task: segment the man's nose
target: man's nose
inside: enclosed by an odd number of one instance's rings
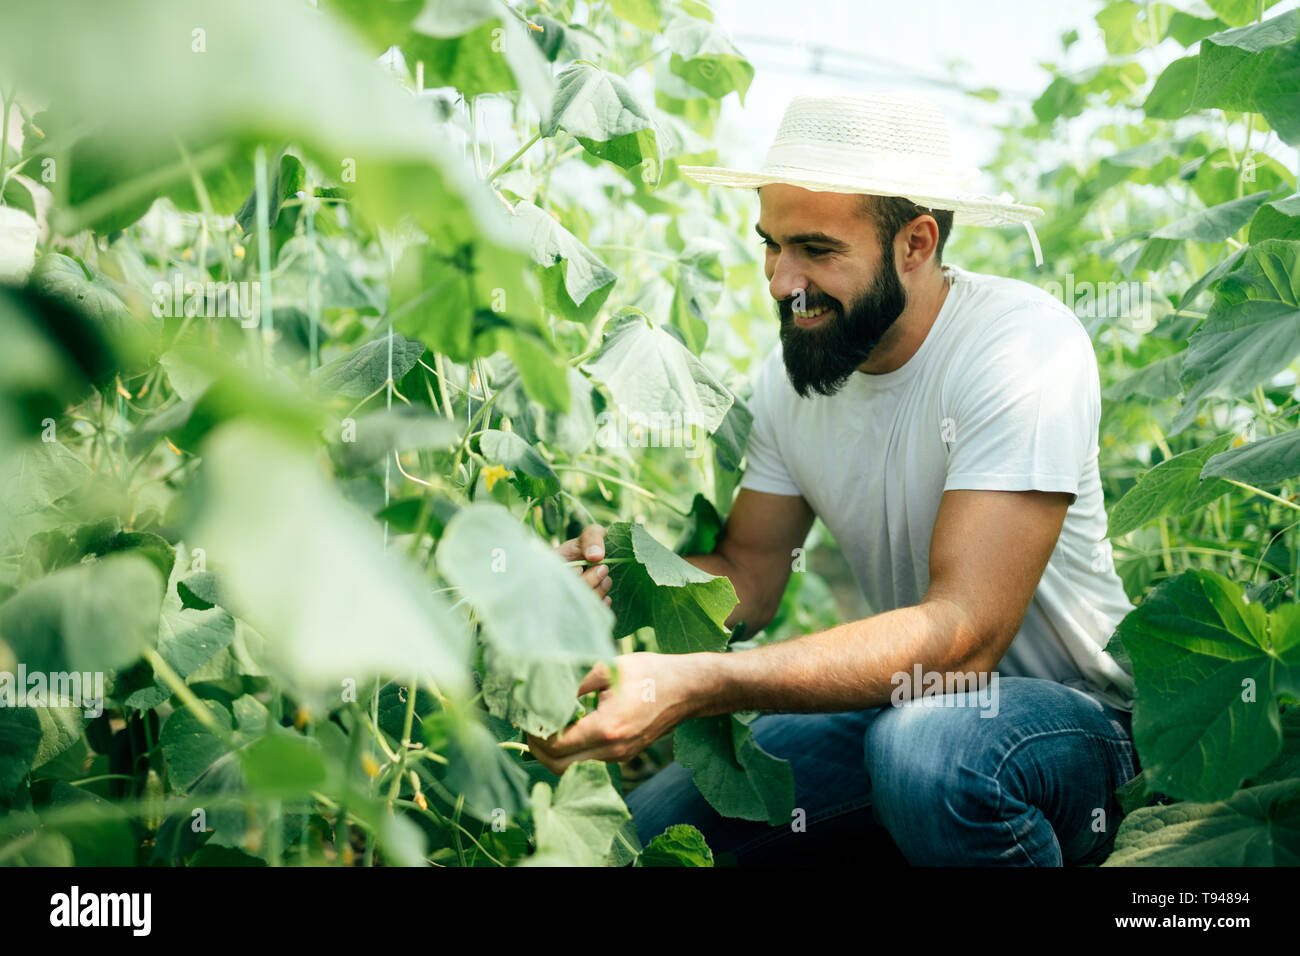
[[[793,257],[788,257],[779,252],[769,277],[769,291],[773,298],[779,302],[788,299],[798,291],[807,289],[808,285],[807,279]]]

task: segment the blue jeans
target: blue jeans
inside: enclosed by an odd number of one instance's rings
[[[931,866],[1014,865],[1047,866],[1098,862],[1108,854],[1122,814],[1113,792],[1139,771],[1128,715],[1074,688],[1044,679],[1002,676],[998,681],[997,710],[980,708],[975,692],[931,699],[961,706],[936,706],[923,699],[855,712],[762,715],[751,724],[757,742],[766,752],[791,762],[796,792],[794,821],[779,825],[721,817],[697,791],[690,771],[674,761],[626,797],[643,845],[672,823],[697,826],[715,853],[733,853],[741,864],[792,862],[846,855],[851,842],[887,834],[909,864]]]

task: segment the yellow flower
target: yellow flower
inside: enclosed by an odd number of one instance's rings
[[[488,491],[491,491],[495,483],[499,480],[505,478],[510,477],[512,473],[503,466],[497,464],[484,467],[482,474]]]
[[[373,779],[380,773],[380,765],[370,753],[363,753],[361,759],[363,769],[368,776]]]
[[[305,707],[300,706],[295,716],[295,725],[298,730],[302,730],[311,720],[311,715],[309,710]]]
[[[235,257],[242,260],[245,256],[245,247],[239,244],[235,244],[233,252]]]
[[[183,251],[181,258],[185,261],[189,261],[193,256],[193,248],[188,248]]]

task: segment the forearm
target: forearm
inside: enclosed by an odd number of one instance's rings
[[[980,650],[987,645],[971,633],[961,612],[949,602],[933,601],[891,611],[791,640],[738,652],[696,655],[694,674],[698,684],[693,717],[749,710],[801,712],[832,712],[888,705],[897,686],[894,674],[911,674],[918,662],[923,672],[986,671],[997,663]]]

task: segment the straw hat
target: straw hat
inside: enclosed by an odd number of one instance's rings
[[[1030,222],[1045,215],[1041,208],[1016,203],[1008,192],[993,197],[976,191],[979,169],[954,164],[947,120],[936,103],[919,93],[893,92],[822,97],[797,95],[790,103],[762,166],[758,171],[683,165],[679,171],[700,183],[746,188],[779,182],[811,190],[903,197],[931,210],[952,210],[954,226],[1023,224],[1031,237],[1037,263],[1042,264],[1041,252]]]

